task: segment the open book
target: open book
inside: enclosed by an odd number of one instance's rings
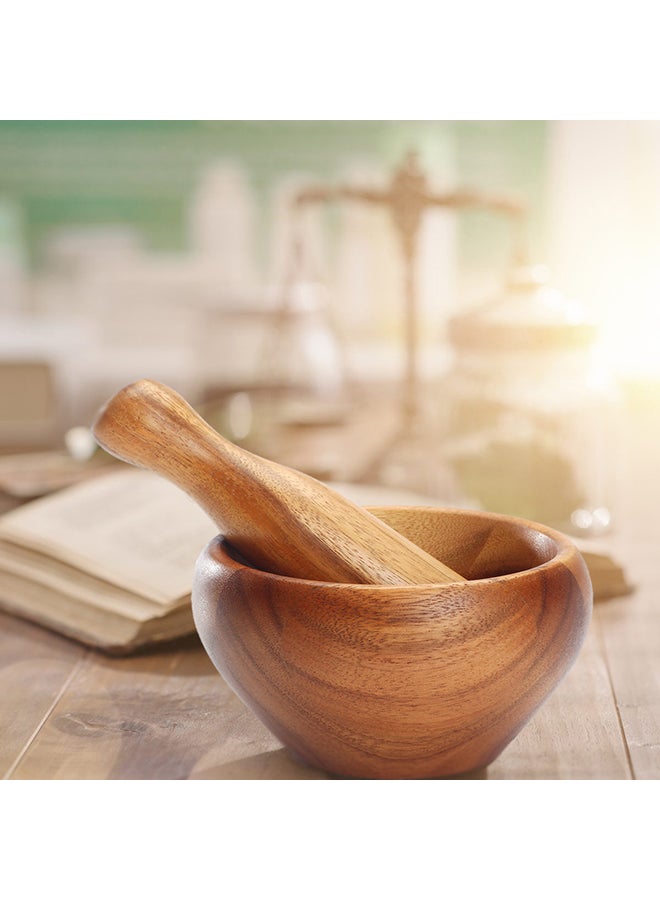
[[[117,466],[107,473],[18,508],[0,517],[0,607],[111,653],[127,653],[142,646],[178,637],[194,631],[190,598],[195,560],[205,545],[217,532],[217,528],[188,495],[157,475],[127,466]]]

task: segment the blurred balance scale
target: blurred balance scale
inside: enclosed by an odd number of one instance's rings
[[[619,437],[617,390],[598,351],[598,330],[580,306],[549,285],[547,268],[521,266],[514,270],[502,295],[450,321],[449,337],[454,356],[453,367],[442,384],[442,394],[448,401],[444,409],[444,451],[454,473],[459,492],[481,507],[539,521],[578,535],[593,536],[609,530],[616,501],[616,468]]]
[[[300,220],[296,215],[289,248],[287,266],[282,283],[278,286],[272,303],[262,311],[262,334],[254,376],[250,384],[229,393],[225,400],[219,421],[214,423],[224,435],[235,442],[246,445],[257,444],[275,430],[291,427],[338,425],[343,423],[349,410],[343,348],[332,319],[328,291],[324,284],[311,274],[304,258],[304,245]]]
[[[252,317],[259,326],[253,375],[246,380],[215,387],[199,406],[205,418],[222,434],[233,442],[258,453],[273,453],[272,440],[292,429],[343,425],[350,409],[348,398],[342,345],[331,319],[326,287],[297,271],[277,291],[274,303],[252,312]]]
[[[286,283],[281,300],[267,331],[262,349],[258,381],[267,386],[267,417],[275,426],[296,426],[341,424],[347,412],[345,369],[341,344],[330,317],[326,290],[322,283],[300,279]]]
[[[326,317],[322,319],[319,307],[301,301],[299,280],[302,272],[303,243],[300,222],[301,211],[315,205],[342,202],[355,202],[383,208],[388,211],[398,240],[403,264],[402,295],[402,375],[398,386],[398,424],[393,438],[384,442],[364,477],[396,488],[411,489],[428,495],[446,497],[452,474],[443,463],[434,423],[424,407],[425,386],[420,378],[419,351],[419,292],[416,277],[416,263],[422,222],[428,210],[441,209],[456,212],[468,209],[484,209],[508,217],[514,228],[514,254],[519,257],[524,236],[524,207],[517,198],[463,189],[441,192],[433,189],[416,153],[411,150],[394,171],[388,184],[381,188],[347,184],[330,185],[310,184],[295,194],[292,211],[294,226],[289,268],[282,295],[280,310],[264,360],[268,381],[278,392],[279,420],[313,421],[346,410],[341,351]]]

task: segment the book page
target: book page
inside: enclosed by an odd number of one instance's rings
[[[191,600],[188,593],[174,604],[166,606],[162,603],[147,599],[143,594],[127,590],[62,561],[26,547],[0,540],[0,574],[11,574],[46,589],[44,593],[49,595],[53,593],[65,594],[87,607],[109,610],[137,621],[146,621]],[[20,596],[10,598],[19,603]]]
[[[189,496],[169,482],[151,472],[127,466],[15,509],[0,518],[0,537],[7,541],[28,547],[68,563],[127,590],[139,593],[151,600],[170,605],[190,593],[196,559],[209,540],[217,533],[217,527]]]
[[[90,645],[116,653],[125,654],[138,647],[192,633],[195,629],[190,604],[170,608],[161,606],[161,615],[144,621],[127,617],[112,609],[101,609],[81,604],[66,591],[62,593],[52,589],[45,591],[41,585],[0,569],[0,609],[14,615],[23,616],[44,626]]]

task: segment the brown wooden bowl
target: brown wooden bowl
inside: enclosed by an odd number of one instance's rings
[[[543,526],[508,516],[452,509],[380,507],[370,511],[470,580],[453,584],[406,586],[322,583],[274,575],[246,565],[220,536],[209,543],[197,562],[193,592],[193,610],[198,631],[212,662],[237,694],[283,744],[304,761],[335,774],[359,778],[418,778],[456,775],[489,765],[515,736],[571,667],[583,642],[591,615],[592,593],[588,570],[578,551],[564,535]]]

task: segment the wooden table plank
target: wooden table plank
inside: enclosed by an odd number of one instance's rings
[[[0,777],[7,777],[27,747],[74,672],[85,652],[79,645],[12,616],[0,612]]]
[[[660,571],[647,561],[655,557],[658,548],[649,546],[645,552],[641,535],[635,550],[632,546],[628,555],[632,580],[638,584],[637,592],[629,598],[622,598],[605,605],[598,611],[607,659],[620,717],[629,748],[634,777],[638,779],[656,779],[660,777]]]
[[[215,671],[196,638],[181,642],[175,651],[161,650],[126,659],[112,659],[90,652],[13,773],[15,779],[183,779],[204,764],[204,757],[212,750],[215,765],[249,754],[256,755],[279,747],[269,733],[251,715]]]
[[[488,769],[487,777],[491,779],[628,779],[632,777],[625,741],[619,724],[616,706],[598,632],[598,622],[592,621],[585,643],[573,667],[555,691],[521,732]]]
[[[227,752],[225,747],[212,748],[191,773],[190,778],[196,780],[329,780],[335,777],[323,771],[303,764],[294,759],[284,747],[271,737],[272,748],[259,753],[246,753],[246,745],[242,745],[233,751],[238,754],[234,759],[222,761]]]
[[[597,611],[608,665],[621,721],[628,743],[634,776],[639,779],[660,779],[660,572],[657,531],[660,490],[656,466],[660,457],[660,384],[645,386],[629,396],[627,406],[625,457],[619,507],[619,525],[610,539],[616,555],[625,562],[630,581],[638,587],[632,596],[603,604]]]

